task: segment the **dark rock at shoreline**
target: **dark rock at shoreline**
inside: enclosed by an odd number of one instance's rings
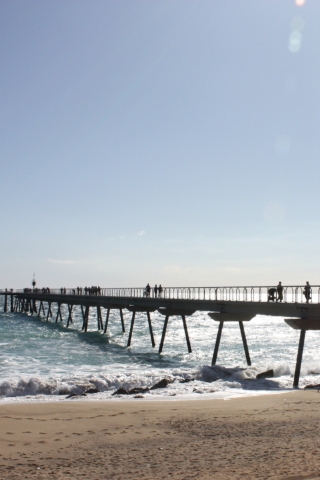
[[[170,380],[164,379],[154,385],[149,389],[148,387],[136,387],[129,390],[125,389],[126,388],[121,387],[111,395],[134,395],[144,393],[154,389],[165,388],[171,382],[169,381]]]
[[[91,387],[89,388],[84,392],[87,394],[99,393],[101,391],[97,388],[95,387]]]
[[[310,384],[308,385],[307,385],[303,388],[306,389],[315,389],[320,390],[320,384],[314,384],[316,385]]]
[[[268,371],[257,374],[256,379],[265,378],[269,378],[274,377],[274,372],[271,368],[271,370],[268,370]]]
[[[77,397],[86,396],[86,393],[77,394],[75,393],[70,393],[66,398],[66,399],[73,398]]]
[[[117,395],[129,395],[129,391],[121,387],[119,389],[112,394],[112,396]]]
[[[141,387],[135,387],[137,388],[130,389],[128,393],[131,394],[138,394],[150,391],[148,387],[145,388]]]
[[[150,390],[152,390],[162,388],[166,388],[167,386],[170,382],[170,381],[166,379],[162,379],[161,381],[151,387]]]

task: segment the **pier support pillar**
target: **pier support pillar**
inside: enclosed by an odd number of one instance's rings
[[[41,314],[41,309],[43,313],[43,315],[45,315],[45,311],[44,309],[43,302],[41,299],[40,303],[38,315],[39,318]]]
[[[83,320],[82,329],[83,330],[84,330],[85,318],[85,314],[83,305],[81,305],[81,311]]]
[[[150,335],[152,346],[153,347],[155,347],[155,343],[154,338],[152,327],[151,320],[150,312],[148,310],[147,314],[149,329]]]
[[[297,318],[285,319],[285,322],[292,328],[300,331],[300,336],[297,357],[295,372],[293,384],[293,387],[298,387],[299,383],[300,374],[304,347],[305,335],[307,330],[320,330],[320,317],[310,317],[308,318]]]
[[[59,316],[61,321],[62,321],[61,306],[60,302],[59,304],[58,302],[58,308],[56,318],[56,324],[58,321]]]
[[[133,329],[135,317],[135,313],[137,312],[133,311],[132,314],[132,318],[131,322],[130,331],[128,339],[127,346],[128,348],[131,344],[131,341],[132,337]]]
[[[219,326],[216,341],[211,365],[215,365],[217,360],[222,331],[224,322],[233,322],[238,321],[239,325],[246,358],[247,363],[250,367],[251,361],[248,347],[244,328],[243,321],[250,321],[253,317],[253,315],[243,314],[232,314],[221,312],[210,312],[209,315],[212,319],[219,322]]]
[[[49,315],[52,317],[51,304],[51,302],[48,302],[48,310],[46,318],[46,321],[48,321]]]
[[[299,382],[301,367],[303,353],[304,345],[306,330],[302,329],[301,328],[299,343],[295,372],[294,378],[293,387],[298,387],[299,383]]]
[[[165,320],[163,328],[162,335],[159,347],[159,355],[162,352],[164,343],[165,336],[168,323],[169,316],[167,315],[165,318]]]
[[[20,300],[17,296],[15,299],[14,309],[14,313],[15,312],[19,311]]]
[[[135,319],[135,315],[137,312],[146,313],[148,322],[149,330],[152,346],[153,348],[155,345],[155,343],[152,329],[152,325],[151,321],[150,312],[154,312],[155,310],[154,308],[140,307],[128,305],[126,308],[133,313],[131,323],[129,336],[127,346],[128,347],[131,345],[131,341],[133,332],[133,328]]]
[[[89,313],[90,307],[88,306],[85,307],[85,311],[83,311],[83,307],[81,305],[83,317],[83,322],[82,331],[83,329],[86,333],[88,329]]]
[[[68,304],[68,309],[69,313],[66,327],[68,327],[70,323],[73,323],[72,315],[73,305]]]
[[[216,363],[217,358],[218,354],[221,337],[224,322],[220,321],[215,345],[212,361],[211,365],[215,365]]]
[[[98,331],[103,330],[102,316],[101,311],[101,307],[99,306],[97,306],[97,325]]]
[[[188,352],[191,353],[192,353],[192,350],[190,341],[188,333],[186,319],[185,320],[185,315],[181,315],[181,316],[183,323],[185,334],[187,344]]]
[[[177,309],[167,308],[163,308],[159,307],[158,312],[165,316],[165,320],[161,339],[159,349],[159,354],[162,352],[167,328],[168,322],[170,316],[181,316],[183,324],[186,340],[188,351],[191,354],[192,350],[188,332],[186,320],[185,316],[190,316],[196,311],[194,310]]]
[[[118,310],[120,311],[120,315],[122,328],[123,333],[125,333],[125,327],[123,315],[123,309],[121,308]]]
[[[242,321],[239,321],[239,325],[241,333],[244,349],[248,366],[251,366],[251,361],[248,347],[246,337],[244,328],[243,323]]]
[[[107,308],[107,313],[104,331],[106,334],[108,325],[109,317],[111,309],[116,309],[120,311],[120,315],[121,321],[122,331],[125,332],[125,328],[123,314],[123,306],[115,304],[114,304],[104,307]]]
[[[108,307],[107,312],[105,323],[104,333],[108,332],[107,331],[108,324],[110,312],[111,309],[109,308]]]
[[[14,298],[12,293],[11,298],[11,312],[14,312]]]

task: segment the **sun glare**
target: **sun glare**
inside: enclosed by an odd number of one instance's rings
[[[295,2],[297,6],[303,6],[305,4],[305,0],[296,0],[296,2]]]

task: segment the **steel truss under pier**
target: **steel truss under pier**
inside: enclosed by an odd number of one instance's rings
[[[320,303],[310,303],[317,299],[313,297],[307,302],[292,301],[296,296],[296,287],[290,287],[295,294],[290,301],[278,302],[262,301],[263,295],[260,289],[268,287],[250,287],[259,291],[259,296],[249,298],[242,294],[242,300],[224,299],[230,296],[230,291],[240,291],[240,287],[229,287],[229,293],[219,297],[217,288],[215,299],[205,298],[207,295],[198,295],[203,298],[186,298],[179,288],[181,298],[168,298],[168,292],[164,291],[162,297],[148,297],[140,294],[129,296],[128,291],[135,293],[136,289],[123,289],[124,295],[109,295],[76,295],[74,288],[71,293],[62,294],[55,291],[43,293],[39,291],[0,291],[0,295],[4,295],[4,311],[28,313],[32,315],[36,314],[48,321],[53,317],[52,306],[55,305],[55,322],[63,321],[63,313],[62,305],[67,305],[67,318],[64,319],[68,328],[73,321],[74,308],[80,308],[82,317],[82,331],[87,332],[90,319],[90,309],[96,309],[97,330],[107,334],[110,310],[119,310],[122,332],[125,333],[123,310],[128,310],[132,315],[127,346],[131,346],[136,312],[146,313],[152,347],[156,347],[152,327],[151,313],[157,311],[165,317],[159,348],[159,354],[163,351],[164,343],[169,319],[176,316],[181,317],[187,345],[188,353],[192,352],[191,344],[188,332],[186,317],[191,317],[197,311],[208,312],[208,316],[219,323],[212,361],[212,365],[216,364],[223,328],[225,322],[238,322],[242,339],[247,364],[251,366],[251,361],[243,323],[250,321],[258,314],[275,316],[288,317],[285,321],[290,327],[301,330],[293,386],[298,388],[302,360],[305,336],[307,330],[320,330]],[[107,311],[104,322],[102,308]],[[177,294],[176,289],[168,289],[173,291],[173,297]],[[248,290],[248,287],[241,287],[242,292]],[[102,289],[102,293],[109,293],[107,289]],[[288,294],[283,298],[289,300]]]

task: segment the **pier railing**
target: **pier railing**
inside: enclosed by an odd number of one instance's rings
[[[276,290],[276,286],[227,286],[225,287],[164,287],[161,294],[152,287],[148,295],[145,288],[106,288],[94,287],[78,289],[80,288],[29,289],[29,288],[17,290],[10,289],[0,290],[0,293],[30,293],[34,292],[41,293],[77,295],[96,295],[108,297],[155,298],[190,300],[233,301],[258,302],[275,301],[279,301],[279,297],[277,292],[274,293],[274,297],[270,299],[270,289],[272,288]],[[283,297],[282,302],[287,303],[301,303],[306,302],[306,297],[304,293],[305,286],[297,285],[283,287]],[[312,285],[310,293],[309,303],[320,303],[320,285]]]

